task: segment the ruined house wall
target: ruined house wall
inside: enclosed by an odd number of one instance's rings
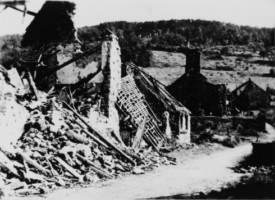
[[[74,62],[61,69],[57,71],[56,76],[57,74],[57,84],[74,84],[86,77],[90,74],[92,74],[96,72],[98,68],[98,61],[92,61],[83,67],[84,66],[78,66],[76,62]],[[74,44],[70,44],[65,46],[65,47],[60,45],[58,48],[60,51],[57,55],[57,60],[59,64],[57,65],[60,65],[73,58],[75,53],[77,49]]]
[[[7,83],[2,73],[0,73],[0,136],[1,138],[0,143],[0,147],[3,148],[7,148],[9,147],[11,143],[15,143],[19,138],[22,134],[24,130],[24,126],[29,116],[29,112],[21,105],[17,103],[16,98],[16,88],[15,88],[8,84]]]
[[[111,35],[108,39],[102,43],[101,52],[100,62],[101,66],[100,65],[101,71],[90,81],[92,82],[101,84],[100,89],[100,94],[102,97],[100,101],[102,103],[95,105],[91,108],[88,121],[91,126],[98,132],[102,134],[113,132],[118,140],[122,142],[120,135],[119,120],[118,112],[115,106],[117,100],[118,92],[121,87],[121,69],[120,48],[118,44],[118,40],[115,35]]]
[[[108,118],[109,118],[108,123],[108,127],[111,127],[118,139],[120,140],[119,119],[118,111],[117,110],[115,106],[118,97],[118,93],[121,87],[121,61],[120,54],[121,56],[120,48],[118,42],[118,38],[113,34],[112,34],[109,41],[105,41],[102,45],[102,62],[101,60],[102,66],[102,71],[104,78],[102,91],[102,95],[107,94],[107,96],[105,96],[105,102],[109,102],[107,104],[108,112],[106,113]]]

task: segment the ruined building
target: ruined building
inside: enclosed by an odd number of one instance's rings
[[[132,63],[128,63],[128,67],[132,69],[136,85],[142,93],[144,97],[155,114],[158,120],[162,125],[164,131],[167,131],[167,125],[171,127],[172,134],[179,137],[179,143],[190,143],[190,134],[191,130],[190,121],[191,117],[190,116],[191,112],[171,95],[166,89],[164,85],[141,69],[136,66]]]
[[[76,30],[73,22],[74,8],[74,4],[69,2],[55,2],[47,1],[43,6],[34,19],[28,27],[22,41],[23,49],[19,60],[17,64],[17,68],[23,79],[28,79],[30,89],[39,99],[39,90],[57,95],[61,101],[78,104],[79,112],[85,115],[93,125],[97,132],[114,134],[118,141],[124,146],[121,138],[120,121],[121,112],[127,113],[131,116],[130,120],[135,127],[132,131],[136,132],[139,125],[146,118],[148,123],[145,126],[144,140],[158,151],[167,141],[165,134],[169,132],[178,134],[185,133],[180,138],[182,143],[190,143],[190,112],[186,109],[178,102],[166,91],[159,94],[167,96],[161,99],[153,95],[152,98],[158,98],[162,103],[161,112],[154,108],[152,110],[146,100],[150,102],[148,98],[142,99],[135,99],[127,88],[127,82],[125,77],[121,79],[121,68],[120,49],[117,37],[109,31],[107,31],[103,40],[92,44],[83,44],[78,40]],[[132,86],[138,85],[136,92],[137,98],[144,93],[149,93],[142,89],[139,81]],[[148,80],[156,94],[158,90],[164,88],[163,86],[156,84]],[[139,108],[136,105],[127,103],[134,101],[141,103]],[[139,117],[135,113],[140,108],[144,108]],[[48,28],[40,25],[42,24],[50,24]],[[164,115],[165,110],[170,113]],[[122,100],[129,102],[123,104]]]
[[[213,84],[208,81],[207,78],[200,73],[201,66],[200,65],[200,54],[197,50],[193,49],[186,50],[186,70],[184,75],[182,76],[169,86],[167,88],[175,98],[189,109],[190,109],[193,115],[213,115],[220,116],[226,113],[226,97],[227,93],[226,88],[224,84]]]
[[[145,118],[146,119],[145,132],[145,140],[152,140],[156,149],[167,139],[171,139],[172,137],[176,137],[178,142],[187,144],[190,143],[190,132],[191,128],[190,123],[190,111],[187,109],[173,97],[169,93],[162,84],[139,68],[132,63],[127,63],[127,75],[122,78],[122,88],[119,93],[118,104],[122,111],[131,116],[132,122],[135,126],[139,126]],[[166,138],[162,137],[162,132],[166,133]],[[154,135],[157,137],[150,137],[150,135]]]
[[[43,194],[59,186],[70,186],[81,182],[94,183],[98,181],[113,178],[126,173],[140,174],[160,164],[176,164],[176,159],[169,157],[159,152],[170,149],[176,138],[181,143],[190,143],[190,112],[170,95],[161,84],[138,68],[133,64],[129,64],[127,68],[127,75],[122,78],[122,66],[118,38],[108,30],[101,41],[91,44],[83,44],[78,40],[72,19],[74,7],[73,3],[47,1],[43,6],[27,29],[22,42],[23,49],[19,59],[9,71],[0,65],[0,128],[2,138],[0,142],[0,179],[5,186],[17,194]]]

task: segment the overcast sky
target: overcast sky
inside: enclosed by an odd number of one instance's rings
[[[117,21],[121,20],[128,21],[150,21],[176,19],[196,19],[213,20],[232,23],[239,25],[246,25],[260,27],[275,27],[275,0],[75,0],[76,6],[76,11],[75,22],[77,27],[94,25],[108,21]],[[0,35],[11,34],[17,33],[21,35],[34,17],[28,16],[23,19],[23,14],[9,8],[3,11],[2,12],[3,6],[0,6]],[[45,0],[29,0],[27,7],[30,11],[38,12]]]

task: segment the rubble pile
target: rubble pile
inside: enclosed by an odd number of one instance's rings
[[[68,187],[78,183],[94,183],[103,180],[117,177],[122,174],[132,173],[135,174],[141,174],[162,164],[176,164],[175,159],[162,155],[157,152],[152,150],[152,147],[143,147],[137,150],[129,147],[124,147],[108,133],[101,138],[86,124],[78,118],[74,112],[66,108],[53,97],[42,103],[35,103],[25,105],[30,112],[30,117],[26,123],[24,132],[12,151],[3,149],[0,150],[1,161],[0,166],[1,170],[0,174],[4,181],[5,187],[21,195],[28,194],[38,194],[45,193],[56,188],[58,186]]]
[[[6,121],[8,114],[15,116],[5,124],[0,122],[0,127],[2,138],[11,138],[11,130],[15,129],[13,138],[0,143],[0,188],[4,188],[5,195],[11,191],[11,195],[42,194],[59,187],[68,187],[78,184],[87,184],[117,177],[126,173],[141,174],[162,164],[176,164],[176,160],[165,155],[159,151],[169,149],[161,120],[157,119],[154,112],[144,100],[144,112],[139,113],[134,101],[140,101],[130,96],[132,90],[126,91],[128,84],[123,82],[121,56],[120,48],[117,37],[108,29],[101,40],[89,46],[78,40],[73,20],[75,4],[67,2],[52,2],[46,1],[24,34],[22,44],[23,49],[17,61],[13,66],[16,77],[9,77],[11,84],[6,79],[6,73],[0,69],[0,82],[4,84],[4,88],[14,88],[10,90],[0,90],[0,116]],[[170,102],[180,108],[167,109],[177,115],[177,121],[181,121],[174,131],[190,133],[190,127],[185,119],[190,114],[180,110],[184,107],[168,95],[164,96],[169,96],[168,100],[163,100],[165,111]],[[21,114],[14,105],[22,107],[26,115]],[[151,90],[155,87],[154,95],[158,94],[158,86],[153,84]],[[50,24],[47,29],[41,28],[41,24]],[[136,94],[140,97],[144,95],[136,88]],[[170,123],[167,119],[165,124],[169,129]],[[16,89],[22,89],[24,93],[19,93]],[[162,119],[162,112],[158,118]],[[120,94],[125,94],[122,99]],[[118,103],[123,101],[123,106]],[[8,108],[13,111],[8,113]],[[190,137],[189,133],[185,136]]]

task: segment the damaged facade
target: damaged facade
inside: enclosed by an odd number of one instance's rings
[[[11,188],[21,194],[25,192],[32,194],[52,189],[56,186],[65,186],[78,182],[94,182],[99,179],[112,178],[122,173],[143,173],[157,163],[174,164],[176,160],[158,153],[176,137],[180,143],[190,143],[190,112],[170,95],[162,85],[133,65],[128,66],[128,75],[122,78],[120,52],[118,38],[108,30],[103,40],[88,46],[78,41],[72,19],[74,5],[67,2],[55,2],[47,1],[36,16],[28,28],[22,43],[23,47],[19,60],[14,64],[14,68],[7,72],[1,67],[0,80],[2,88],[0,94],[1,105],[0,110],[0,129],[9,131],[1,132],[2,136],[12,136],[9,141],[0,142],[0,166],[1,170],[0,177],[12,177],[3,179],[8,183],[13,182],[20,185],[19,189],[10,184]],[[131,129],[131,142],[126,144],[122,137],[121,124],[125,125],[124,120],[129,122],[127,129]],[[48,27],[44,27],[48,22],[53,23]]]
[[[187,144],[190,143],[190,135],[191,131],[190,122],[190,116],[191,112],[173,97],[166,89],[164,85],[148,74],[141,69],[136,66],[132,63],[129,63],[128,66],[129,70],[133,71],[133,76],[136,84],[139,89],[144,96],[144,97],[155,116],[156,116],[157,122],[161,124],[162,129],[166,134],[169,139],[169,133],[171,130],[172,135],[178,137],[178,142],[182,144],[185,143]]]
[[[67,100],[70,98],[76,98],[80,96],[89,96],[94,101],[90,104],[98,105],[97,101],[101,101],[99,109],[107,119],[102,120],[106,129],[111,129],[119,139],[119,133],[118,114],[115,107],[115,103],[120,85],[121,70],[120,49],[116,37],[110,33],[106,34],[105,41],[96,43],[90,46],[84,46],[77,38],[76,30],[72,19],[74,4],[69,2],[49,2],[47,1],[27,29],[22,42],[24,49],[21,55],[19,62],[22,68],[28,67],[38,88],[44,91],[54,90],[58,91],[63,88],[59,93],[62,100]],[[50,29],[41,29],[40,25],[43,24],[50,12],[51,14],[50,20],[46,22],[51,24]],[[74,97],[67,95],[68,89],[79,95]],[[32,40],[30,36],[43,35]],[[43,32],[47,33],[44,38]],[[56,16],[57,20],[53,20]]]
[[[17,102],[16,95],[22,95],[23,91],[23,85],[18,74],[13,72],[15,69],[8,71],[0,65],[0,70],[1,68],[0,75],[0,129],[2,134],[0,142],[0,148],[8,148],[11,144],[15,144],[16,142],[24,131],[24,126],[26,122],[28,117],[30,116],[29,113],[25,107],[21,105]],[[18,87],[14,87],[14,83],[16,86]]]
[[[30,40],[30,35],[34,35],[38,34],[37,24],[40,24],[38,19],[43,19],[48,15],[47,11],[52,9],[53,2],[46,2],[34,20],[27,29],[23,42],[25,48],[20,59],[23,65],[37,64],[30,69],[38,88],[47,91],[54,89],[58,90],[62,88],[58,95],[64,100],[69,100],[68,93],[73,92],[76,98],[91,99],[89,103],[92,108],[87,115],[91,119],[91,123],[97,122],[104,129],[113,132],[118,140],[122,142],[120,134],[119,117],[117,109],[115,105],[120,91],[121,85],[125,83],[121,77],[121,71],[120,48],[118,44],[116,36],[106,30],[105,42],[98,42],[88,47],[82,44],[77,38],[76,30],[73,25],[71,7],[67,5],[61,8],[70,13],[69,17],[60,16],[60,13],[56,13],[57,17],[63,19],[66,23],[57,22],[52,25],[52,29],[56,30],[60,29],[59,25],[64,26],[64,29],[70,37],[62,38],[60,34],[57,41],[54,37],[47,36],[44,39],[42,36],[34,41]],[[135,80],[139,89],[145,94],[145,99],[150,103],[145,106],[151,105],[154,100],[159,99],[159,95],[165,97],[155,102],[161,102],[161,111],[152,107],[152,109],[148,108],[151,112],[152,118],[155,118],[155,130],[159,137],[163,139],[159,142],[153,141],[157,138],[151,138],[150,142],[146,140],[158,150],[165,143],[165,136],[164,132],[168,132],[167,127],[174,133],[174,136],[179,136],[181,143],[190,143],[190,112],[186,109],[169,94],[162,85],[158,85],[148,79],[147,83],[151,84],[151,91],[156,90],[150,94],[142,88],[142,82],[138,80],[135,75]],[[156,87],[166,91],[158,94]],[[165,110],[171,114],[170,118],[164,114]],[[52,45],[45,45],[45,41]],[[100,111],[99,116],[95,110]],[[65,2],[56,2],[62,4]],[[30,57],[33,59],[25,59]],[[33,62],[26,62],[29,60]]]

